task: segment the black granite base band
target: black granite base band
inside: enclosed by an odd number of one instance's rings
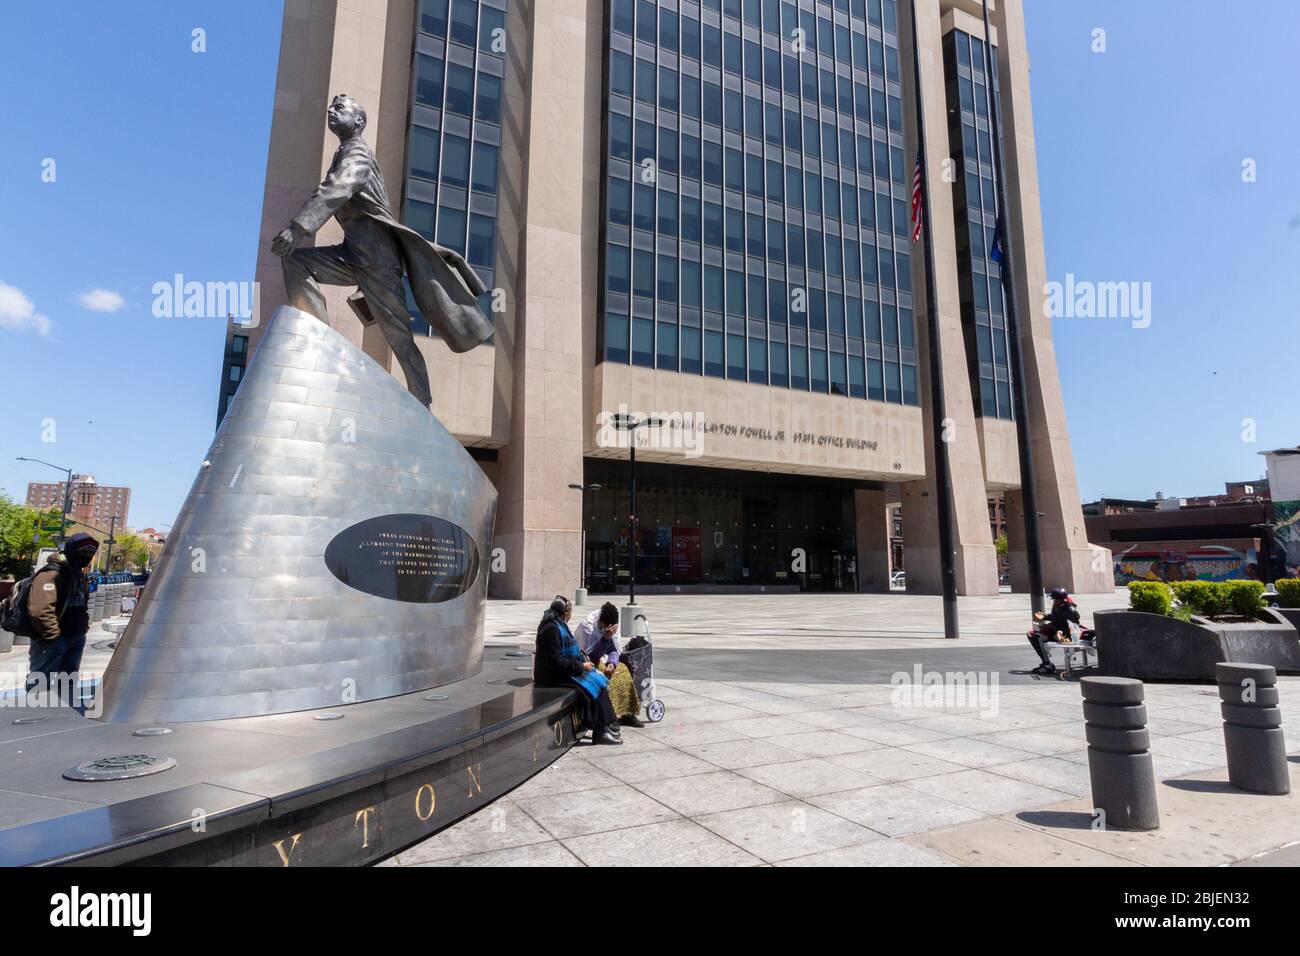
[[[576,740],[572,691],[520,687],[460,712],[323,751],[109,805],[0,831],[0,866],[41,865],[245,865],[268,866],[357,865],[372,863],[422,840],[486,805],[557,759]]]

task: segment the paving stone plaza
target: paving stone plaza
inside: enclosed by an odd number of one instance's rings
[[[1148,682],[1144,689],[1162,825],[1147,833],[1095,830],[1079,684],[1027,674],[1035,660],[1023,637],[1029,599],[1011,594],[960,599],[962,638],[944,640],[940,599],[897,592],[889,595],[649,595],[639,602],[651,623],[659,696],[667,706],[663,722],[623,730],[623,747],[574,746],[554,764],[454,826],[381,862],[382,866],[818,865],[889,866],[1020,865],[1294,865],[1300,861],[1300,795],[1262,797],[1228,787],[1218,695],[1213,684]],[[532,649],[541,602],[488,601],[486,660]],[[1281,677],[1280,702],[1292,768],[1300,767],[1300,678]],[[113,632],[94,631],[83,670],[97,675],[113,655]],[[1096,609],[1123,605],[1126,594],[1080,596],[1085,626]],[[25,672],[25,647],[0,656],[0,673],[12,677]],[[935,679],[964,682],[943,696],[917,691]]]
[[[1094,831],[1079,685],[1023,674],[1035,660],[1023,637],[1029,601],[1022,595],[961,599],[963,638],[944,641],[938,598],[892,595],[649,596],[642,599],[656,646],[656,676],[667,711],[662,723],[624,729],[622,747],[577,746],[548,769],[472,817],[383,863],[396,866],[611,865],[629,861],[646,865],[1212,865],[1287,861],[1292,851],[1277,849],[1300,840],[1299,796],[1259,797],[1228,788],[1218,696],[1212,684],[1148,683],[1146,693],[1162,828],[1145,834]],[[489,602],[489,653],[529,647],[540,607],[530,602]],[[909,684],[920,674],[962,672],[984,679],[983,690],[952,701],[902,700],[890,679],[901,672]],[[1300,750],[1300,678],[1279,679],[1289,752]],[[1123,605],[1124,594],[1080,597],[1085,623],[1097,608]]]

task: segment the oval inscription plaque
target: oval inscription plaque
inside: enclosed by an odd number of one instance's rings
[[[479,556],[476,544],[468,533],[456,524],[435,516],[415,514],[393,514],[367,519],[342,531],[331,540],[325,551],[324,560],[331,573],[344,584],[374,596],[410,603],[438,603],[460,597],[474,582],[478,576]]]

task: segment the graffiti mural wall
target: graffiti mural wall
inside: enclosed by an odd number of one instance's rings
[[[1245,551],[1216,546],[1209,546],[1182,552],[1132,550],[1115,554],[1114,559],[1115,580],[1118,587],[1133,581],[1188,581],[1193,580],[1216,581],[1259,578],[1257,551],[1253,548]]]

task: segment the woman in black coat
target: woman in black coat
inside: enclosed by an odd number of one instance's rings
[[[573,606],[565,597],[557,596],[543,616],[537,632],[534,666],[534,683],[540,687],[577,688],[577,710],[585,726],[593,731],[593,744],[622,744],[615,714],[608,695],[608,680],[583,654],[568,626]]]

